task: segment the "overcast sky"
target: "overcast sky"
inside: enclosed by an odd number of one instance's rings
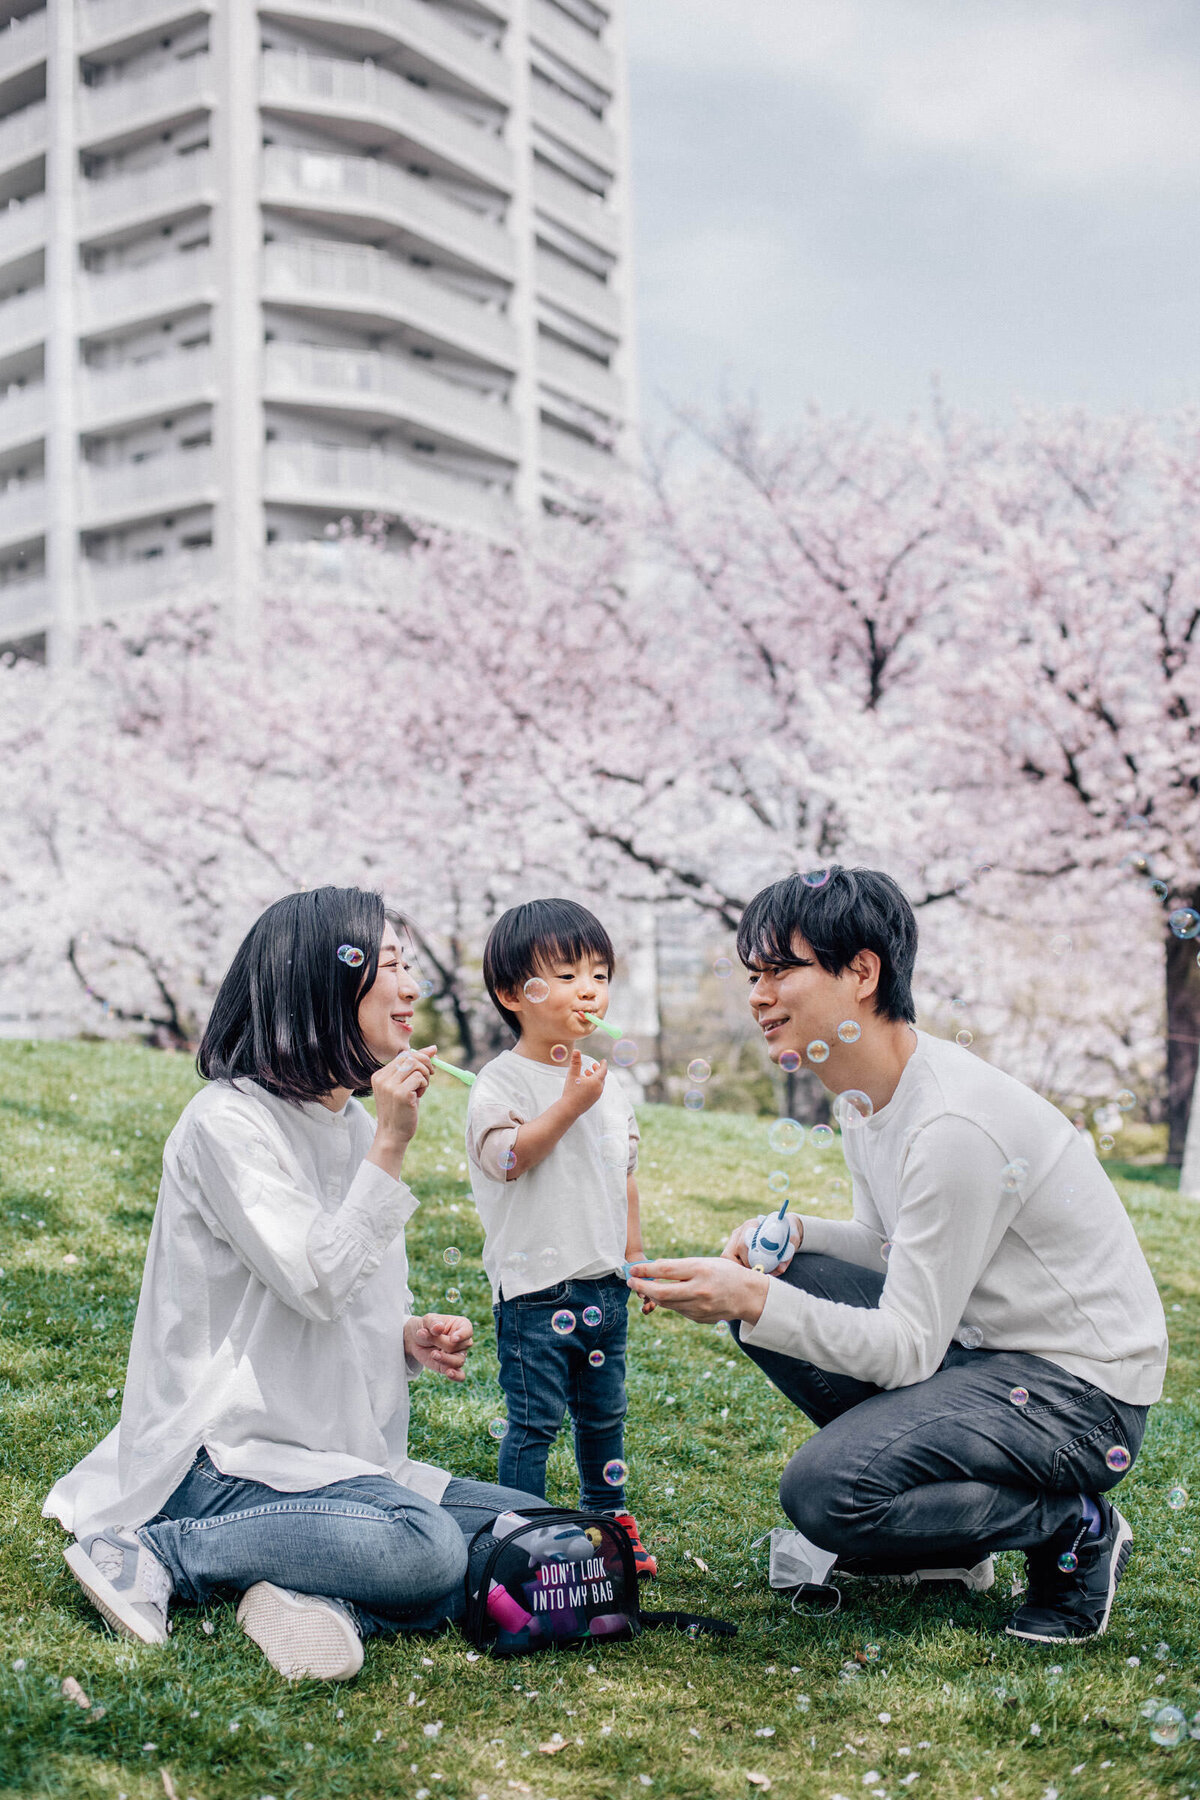
[[[1200,8],[1192,0],[656,0],[627,0],[633,104],[637,274],[643,417],[661,423],[658,396],[710,404],[722,390],[756,396],[779,423],[808,403],[898,417],[925,405],[935,374],[949,403],[994,414],[1014,401],[1162,408],[1200,397]]]

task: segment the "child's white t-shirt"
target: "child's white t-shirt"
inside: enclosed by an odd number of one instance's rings
[[[619,1269],[625,1261],[627,1218],[627,1175],[636,1168],[639,1131],[631,1104],[610,1071],[601,1098],[582,1114],[538,1166],[515,1179],[506,1179],[503,1159],[512,1149],[520,1127],[540,1115],[563,1094],[565,1071],[506,1051],[484,1067],[470,1091],[465,1142],[474,1198],[485,1232],[483,1260],[495,1301],[514,1298],[570,1279],[599,1277]],[[596,1066],[592,1058],[583,1057],[584,1068]]]

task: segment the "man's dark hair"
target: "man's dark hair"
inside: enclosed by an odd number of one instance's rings
[[[881,960],[879,983],[874,999],[876,1012],[892,1021],[915,1021],[911,983],[918,935],[914,910],[896,882],[878,870],[837,866],[785,878],[761,890],[747,906],[739,925],[736,949],[747,969],[782,970],[796,963],[794,940],[798,934],[809,945],[820,967],[838,976],[861,950],[872,950]]]
[[[520,1036],[520,1019],[499,999],[499,992],[516,992],[545,965],[559,959],[573,963],[586,955],[606,961],[611,976],[615,963],[614,947],[605,928],[591,912],[574,902],[561,899],[538,899],[507,910],[497,921],[488,936],[483,955],[483,976],[490,998],[515,1035]]]
[[[244,938],[219,989],[197,1055],[197,1070],[207,1081],[249,1078],[283,1099],[296,1103],[323,1099],[337,1086],[365,1094],[380,1065],[367,1046],[358,1023],[358,1003],[375,981],[385,921],[404,932],[405,920],[387,909],[378,892],[328,886],[283,897],[265,910]],[[338,957],[343,945],[362,953],[362,962]]]

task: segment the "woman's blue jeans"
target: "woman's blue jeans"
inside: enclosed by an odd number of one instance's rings
[[[569,1409],[573,1424],[575,1453],[580,1482],[580,1506],[586,1511],[613,1513],[625,1510],[624,1485],[606,1478],[603,1470],[621,1462],[627,1405],[625,1387],[628,1287],[620,1276],[570,1280],[495,1305],[500,1383],[507,1401],[508,1429],[500,1444],[498,1472],[503,1482],[544,1496],[548,1456]],[[573,1315],[575,1325],[566,1335],[555,1330],[551,1321],[563,1311]],[[590,1360],[596,1351],[602,1355],[598,1366]],[[598,1312],[594,1325],[585,1315]]]
[[[302,1493],[287,1493],[221,1473],[203,1449],[156,1519],[141,1529],[139,1536],[169,1568],[178,1597],[197,1604],[214,1595],[237,1593],[262,1580],[296,1591],[338,1599],[349,1605],[363,1634],[438,1629],[462,1615],[468,1544],[476,1531],[501,1512],[545,1504],[531,1494],[483,1482],[452,1478],[440,1503],[432,1502],[385,1476],[363,1476]],[[480,1565],[493,1541],[489,1533],[480,1542],[476,1560]]]

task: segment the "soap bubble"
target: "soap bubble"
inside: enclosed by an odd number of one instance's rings
[[[820,1124],[812,1127],[809,1136],[811,1145],[817,1149],[824,1149],[830,1146],[834,1141],[835,1133],[829,1125]]]
[[[592,1350],[589,1354],[588,1360],[590,1365],[597,1368],[601,1367],[605,1362],[605,1353],[601,1350],[597,1348]]]
[[[703,1109],[705,1102],[703,1091],[695,1087],[686,1091],[683,1096],[683,1105],[685,1109],[695,1112]]]
[[[348,944],[342,944],[337,951],[337,958],[347,966],[354,968],[360,967],[365,962],[365,953],[361,948]]]
[[[1001,1173],[1000,1184],[1002,1192],[1009,1194],[1019,1193],[1029,1174],[1029,1164],[1026,1159],[1018,1158],[1008,1163]]]
[[[541,1004],[548,999],[550,991],[549,985],[542,977],[532,976],[524,983],[523,990],[524,997],[532,1004]]]
[[[848,1019],[841,1022],[837,1029],[837,1035],[840,1041],[846,1044],[854,1044],[861,1038],[862,1032],[860,1024],[856,1020]]]
[[[611,1459],[603,1468],[603,1478],[608,1485],[616,1487],[623,1485],[628,1478],[628,1466],[622,1459]]]
[[[818,1065],[822,1064],[827,1060],[830,1053],[828,1044],[823,1040],[815,1039],[806,1046],[806,1055],[809,1062]]]
[[[727,979],[733,974],[733,964],[730,958],[722,955],[716,958],[713,965],[713,973],[719,979]]]
[[[446,1265],[452,1267],[456,1267],[461,1261],[461,1250],[456,1247],[452,1246],[445,1249],[443,1253],[443,1260]]]
[[[877,1644],[869,1643],[864,1646],[862,1654],[864,1658],[867,1662],[875,1662],[880,1660],[881,1652],[880,1648]]]
[[[1187,1489],[1180,1485],[1175,1485],[1168,1490],[1166,1498],[1168,1507],[1173,1510],[1182,1510],[1187,1506],[1189,1497]]]
[[[711,1073],[711,1066],[705,1059],[697,1058],[688,1063],[687,1070],[688,1080],[694,1085],[701,1085],[709,1080]]]
[[[802,1060],[798,1052],[791,1049],[783,1051],[779,1059],[779,1066],[783,1072],[790,1074],[795,1073],[800,1066]]]
[[[1200,1711],[1196,1711],[1193,1715],[1189,1723],[1188,1730],[1188,1734],[1191,1739],[1200,1740]]]
[[[418,988],[418,994],[420,999],[425,1000],[430,998],[434,991],[434,983],[432,979],[428,978],[423,978],[420,982]]]
[[[1122,1445],[1114,1445],[1107,1452],[1105,1458],[1106,1464],[1111,1471],[1122,1473],[1128,1470],[1131,1464],[1132,1458],[1128,1449]]]
[[[630,1067],[637,1062],[639,1054],[638,1045],[632,1040],[624,1038],[614,1042],[611,1054],[612,1061],[619,1067],[625,1068]]]
[[[562,1309],[554,1313],[551,1320],[552,1328],[558,1335],[568,1335],[576,1329],[576,1320],[574,1315],[570,1310]]]
[[[583,1310],[582,1317],[584,1324],[589,1327],[595,1327],[601,1324],[603,1315],[602,1309],[594,1305],[590,1305]]]
[[[983,1343],[983,1332],[979,1327],[971,1325],[963,1325],[958,1333],[958,1340],[961,1346],[969,1350],[979,1349]]]
[[[840,1679],[845,1682],[852,1682],[860,1679],[862,1671],[860,1665],[855,1661],[847,1661],[841,1665],[839,1672]]]
[[[1017,1406],[1024,1406],[1028,1403],[1029,1397],[1029,1393],[1027,1389],[1018,1385],[1012,1389],[1009,1396],[1011,1403]]]
[[[834,1176],[830,1183],[831,1190],[836,1193],[843,1194],[848,1191],[848,1184],[845,1178],[841,1176]]]
[[[789,1118],[780,1118],[773,1122],[767,1133],[767,1141],[772,1150],[781,1155],[792,1155],[799,1151],[805,1140],[805,1128],[796,1120]]]
[[[1129,1112],[1136,1109],[1137,1101],[1136,1096],[1131,1090],[1122,1089],[1114,1096],[1114,1102],[1122,1112]]]
[[[768,1188],[775,1193],[781,1194],[787,1191],[790,1184],[788,1174],[782,1170],[773,1170],[767,1178]]]
[[[1147,883],[1150,892],[1158,901],[1165,901],[1169,892],[1169,883],[1159,878],[1151,878]]]
[[[869,1096],[861,1090],[848,1089],[838,1095],[834,1105],[834,1116],[843,1133],[857,1129],[865,1124],[873,1116],[873,1104]]]
[[[891,1241],[884,1241],[881,1245],[880,1255],[885,1262],[889,1260],[893,1247]]]
[[[1100,1136],[1098,1142],[1098,1146],[1101,1151],[1106,1152],[1111,1151],[1114,1147],[1115,1140],[1112,1135],[1106,1133]]]
[[[445,1298],[450,1305],[456,1306],[462,1303],[462,1295],[460,1290],[454,1286],[450,1286],[445,1293]]]
[[[1159,1641],[1155,1646],[1154,1652],[1156,1659],[1161,1661],[1169,1659],[1171,1653],[1169,1644],[1164,1641]]]
[[[556,1270],[559,1266],[560,1259],[558,1250],[553,1245],[547,1245],[538,1252],[537,1263],[539,1270],[547,1273]]]
[[[1164,1705],[1157,1710],[1151,1723],[1149,1734],[1152,1742],[1162,1747],[1176,1748],[1188,1734],[1187,1719],[1182,1710],[1175,1705]]]
[[[968,1029],[963,1028],[956,1033],[955,1040],[960,1047],[967,1048],[973,1043],[973,1033]]]
[[[626,1132],[607,1132],[602,1134],[599,1140],[599,1153],[602,1164],[610,1168],[627,1169],[629,1157],[629,1142]]]
[[[1072,940],[1068,935],[1058,934],[1050,939],[1050,951],[1056,956],[1060,957],[1069,953],[1073,949]]]
[[[825,885],[830,878],[831,872],[828,868],[818,868],[801,874],[802,884],[811,889],[817,889]]]
[[[1058,1568],[1065,1573],[1072,1573],[1078,1568],[1078,1557],[1073,1551],[1065,1551],[1057,1558]]]
[[[561,1044],[557,1044],[551,1047],[550,1054],[551,1060],[555,1063],[560,1065],[566,1062],[569,1056],[569,1051],[567,1047]]]
[[[508,1423],[506,1419],[497,1417],[489,1421],[488,1432],[493,1439],[500,1440],[506,1435],[508,1428]]]
[[[1200,913],[1194,909],[1185,907],[1174,911],[1168,918],[1169,927],[1175,937],[1184,940],[1194,939],[1200,932]]]
[[[509,1148],[501,1153],[499,1160],[502,1168],[506,1171],[510,1171],[515,1167],[517,1159],[515,1150]]]

